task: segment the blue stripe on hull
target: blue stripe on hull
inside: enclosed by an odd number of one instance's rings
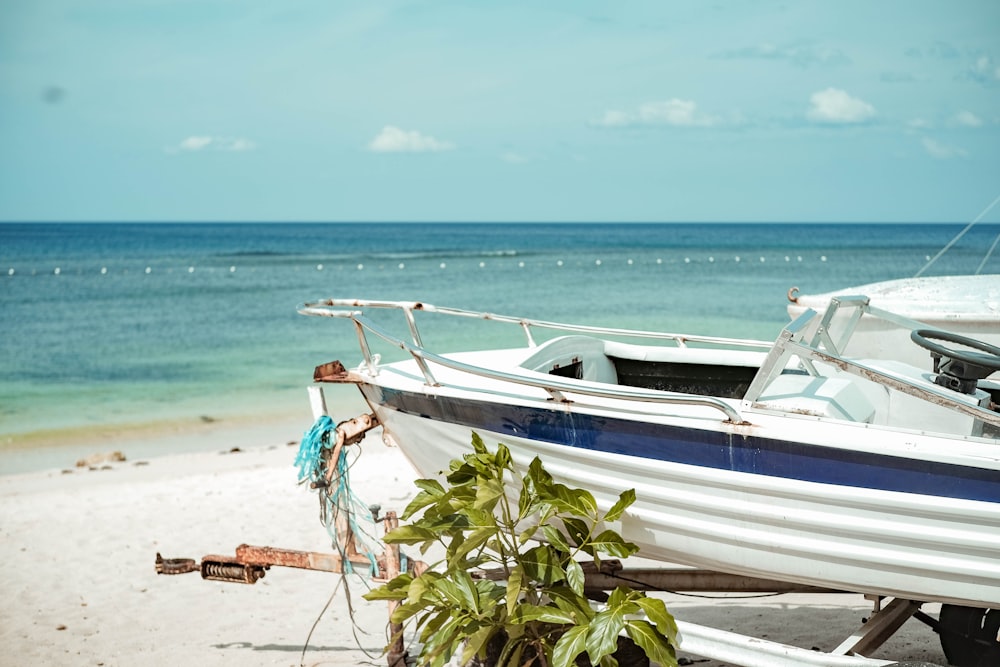
[[[605,417],[547,408],[504,405],[488,402],[420,394],[363,384],[362,389],[368,399],[404,413],[444,422],[467,426],[472,430],[492,431],[522,438],[578,448],[668,462],[826,484],[1000,503],[1000,472],[991,470],[797,442],[690,429],[619,418]]]

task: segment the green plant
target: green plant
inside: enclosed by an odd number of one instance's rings
[[[623,631],[644,653],[662,666],[675,665],[676,625],[662,601],[622,586],[612,592],[603,607],[595,609],[584,594],[584,571],[575,558],[589,556],[599,566],[601,555],[623,559],[639,549],[612,530],[600,530],[603,522],[617,520],[635,500],[634,490],[625,491],[603,516],[590,492],[554,482],[536,456],[523,476],[516,471],[508,449],[501,444],[491,453],[475,432],[472,437],[473,452],[451,462],[447,488],[431,478],[416,481],[421,491],[402,514],[405,521],[422,510],[422,516],[386,535],[386,542],[421,545],[422,554],[435,544],[443,545],[446,555],[440,563],[417,577],[404,573],[364,596],[370,600],[397,600],[400,604],[389,619],[396,623],[414,623],[422,649],[417,657],[419,664],[440,667],[460,652],[462,664],[498,648],[497,666],[570,667],[585,652],[592,665],[617,667],[613,654]],[[505,478],[521,484],[516,504],[504,491]],[[485,571],[498,573],[494,577],[469,574]]]

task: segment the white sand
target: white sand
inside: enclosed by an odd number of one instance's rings
[[[304,641],[339,580],[336,575],[274,567],[254,586],[203,581],[197,573],[171,577],[155,575],[154,556],[199,558],[208,553],[230,554],[242,543],[321,551],[331,550],[325,528],[319,523],[316,496],[296,483],[295,448],[284,444],[301,436],[294,430],[274,444],[249,449],[246,436],[220,444],[215,452],[185,454],[115,463],[107,470],[74,469],[68,474],[55,470],[0,476],[0,554],[4,566],[0,612],[0,665],[299,665]],[[710,600],[666,595],[668,607],[683,620],[828,651],[854,630],[871,610],[860,596],[787,595],[769,598]],[[363,583],[353,577],[349,581],[362,649],[357,645],[342,588],[314,632],[303,665],[384,664],[385,604],[362,601]],[[376,433],[363,442],[363,453],[351,476],[356,491],[366,502],[401,511],[414,492],[412,471],[398,451],[384,447]],[[934,633],[912,619],[875,657],[945,663]],[[224,453],[231,445],[245,448],[241,453]],[[693,664],[713,667],[722,663],[699,661]]]

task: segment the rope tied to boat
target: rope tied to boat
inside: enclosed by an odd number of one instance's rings
[[[342,559],[345,574],[355,573],[348,551],[355,548],[355,540],[361,548],[359,552],[370,560],[369,576],[376,576],[379,571],[375,552],[383,552],[380,540],[375,535],[375,519],[369,505],[365,504],[353,491],[350,484],[350,469],[352,462],[348,460],[348,447],[344,447],[344,435],[328,416],[324,415],[319,417],[301,441],[294,465],[298,466],[298,480],[301,485],[308,480],[310,488],[317,491],[320,504],[320,521],[326,528],[334,547]]]
[[[322,461],[322,451],[325,447],[329,447],[330,435],[335,429],[332,419],[328,416],[324,415],[319,417],[301,441],[294,463],[298,468],[298,483],[304,483],[307,479],[315,484],[325,477],[324,468]]]

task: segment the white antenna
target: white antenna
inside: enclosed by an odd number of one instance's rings
[[[986,255],[980,264],[977,268],[975,275],[979,275],[989,258],[1000,241],[1000,234],[998,234]]]
[[[966,232],[983,218],[1000,200],[1000,195],[960,232],[941,250],[922,267],[913,277],[920,277],[923,273],[929,267],[958,241]],[[990,251],[987,255],[987,259],[997,243],[995,241]],[[985,258],[976,273],[985,265]]]

